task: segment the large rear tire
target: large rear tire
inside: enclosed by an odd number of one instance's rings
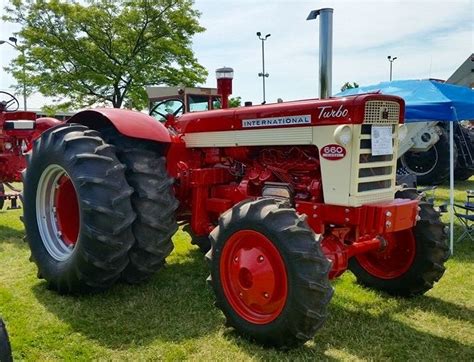
[[[440,128],[441,131],[439,141],[427,151],[423,152],[413,152],[409,151],[400,157],[400,164],[411,173],[417,175],[417,183],[421,185],[438,185],[447,181],[449,177],[450,162],[449,147],[449,138],[447,132],[443,129]],[[457,152],[455,144],[454,146],[454,159],[456,164],[457,156]]]
[[[132,195],[132,204],[137,217],[133,224],[133,231],[136,241],[129,253],[130,263],[122,274],[122,279],[133,284],[146,281],[165,265],[165,260],[170,254],[174,248],[171,238],[178,229],[175,213],[179,204],[174,195],[173,186],[174,180],[168,174],[166,166],[166,159],[163,155],[162,145],[155,143],[125,137],[117,134],[111,130],[103,131],[105,139],[116,146],[118,159],[126,166],[125,174],[128,183],[136,190]]]
[[[104,289],[110,287],[119,277],[129,262],[128,252],[134,242],[132,224],[135,218],[130,198],[133,191],[126,181],[124,171],[125,167],[117,159],[114,147],[104,142],[97,132],[80,125],[69,124],[59,126],[46,131],[34,144],[33,152],[27,156],[28,166],[24,174],[24,220],[28,242],[32,253],[32,260],[37,264],[39,277],[46,279],[50,287],[60,292],[79,292]]]
[[[396,198],[413,199],[419,199],[420,219],[414,228],[385,235],[388,244],[386,248],[379,252],[372,252],[354,257],[349,260],[349,268],[355,275],[359,283],[367,287],[383,291],[396,296],[410,297],[423,294],[432,288],[434,284],[441,278],[445,270],[444,264],[450,255],[444,224],[440,220],[440,215],[436,212],[431,204],[425,201],[415,189],[406,189],[397,193]]]
[[[13,361],[11,347],[9,340],[8,334],[4,323],[2,319],[0,319],[0,361],[3,362],[9,362]]]
[[[245,201],[235,206],[220,217],[218,226],[214,229],[210,236],[212,248],[206,256],[211,266],[211,282],[216,298],[216,306],[223,311],[228,324],[244,335],[264,345],[286,348],[301,344],[312,338],[317,330],[321,327],[327,316],[327,306],[334,292],[327,277],[332,266],[322,252],[319,241],[302,216],[298,216],[295,211],[284,204],[273,199],[261,199],[253,201]]]

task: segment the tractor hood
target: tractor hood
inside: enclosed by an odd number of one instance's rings
[[[324,99],[314,99],[271,104],[210,111],[187,113],[180,117],[175,124],[177,130],[183,133],[210,132],[260,129],[282,127],[292,127],[333,125],[342,124],[361,124],[365,118],[365,105],[367,101],[381,101],[378,109],[381,118],[397,117],[399,123],[403,123],[404,103],[402,98],[377,94],[364,94],[355,96]],[[385,105],[384,101],[398,102],[400,106],[400,112],[392,115],[389,108]]]

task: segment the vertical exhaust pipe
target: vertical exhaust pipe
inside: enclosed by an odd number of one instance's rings
[[[333,54],[332,56],[333,48],[333,8],[324,8],[311,11],[306,20],[315,20],[319,14],[320,18],[319,29],[319,48],[320,46],[319,55],[319,97],[323,99],[331,97],[332,93],[332,62]]]

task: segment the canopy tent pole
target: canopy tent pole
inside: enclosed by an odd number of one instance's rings
[[[454,251],[454,145],[454,131],[453,122],[449,122],[450,138],[449,142],[450,144],[450,249],[452,255]]]
[[[451,254],[455,253],[454,252],[454,122],[451,121],[449,126],[450,132],[450,141],[449,139],[450,145],[450,246]],[[459,120],[457,114],[456,108],[453,106],[450,107],[453,112],[455,121],[458,122]]]

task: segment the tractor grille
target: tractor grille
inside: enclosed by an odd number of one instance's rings
[[[358,143],[356,144],[358,156],[356,172],[351,194],[355,197],[357,205],[389,200],[393,200],[395,184],[398,141],[399,104],[395,102],[385,101],[369,101],[366,103],[364,123],[360,127],[360,134]],[[389,155],[372,155],[371,142],[371,136],[372,126],[391,126],[392,130],[392,140],[393,154]]]
[[[400,107],[399,103],[391,101],[383,101],[375,100],[366,102],[365,110],[364,115],[364,124],[390,124],[397,123],[398,125],[399,119]]]

